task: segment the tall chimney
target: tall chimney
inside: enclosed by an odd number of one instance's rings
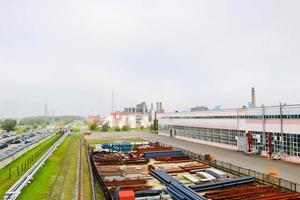
[[[251,88],[252,100],[252,106],[255,107],[256,107],[256,100],[255,87],[253,87]]]

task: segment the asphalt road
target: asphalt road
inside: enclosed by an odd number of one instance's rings
[[[279,177],[294,182],[300,183],[300,164],[291,163],[279,160],[273,160],[259,156],[250,156],[242,152],[234,151],[197,143],[188,141],[186,141],[155,134],[143,132],[117,132],[111,133],[105,132],[107,133],[95,133],[89,136],[86,136],[87,139],[94,139],[103,137],[126,138],[135,137],[139,137],[147,140],[163,142],[172,146],[188,150],[196,153],[203,154],[207,154],[209,153],[214,155],[216,159],[222,161],[245,168],[251,169],[262,173],[266,173],[271,170],[275,170],[279,172]]]

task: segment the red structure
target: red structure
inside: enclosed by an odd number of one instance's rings
[[[135,199],[135,195],[134,191],[130,190],[126,191],[120,191],[119,193],[119,197],[118,195],[119,199],[120,200],[133,200]]]
[[[272,145],[273,137],[273,133],[269,133],[268,136],[268,144],[269,152],[268,152],[270,159],[272,157],[273,151],[273,143]]]
[[[252,135],[250,131],[248,131],[246,135],[247,137],[247,141],[248,147],[247,151],[250,152],[252,152],[253,148],[253,141],[252,143],[253,139]]]

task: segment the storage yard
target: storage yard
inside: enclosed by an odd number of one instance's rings
[[[109,143],[98,144],[90,149],[92,164],[97,181],[101,186],[106,199],[137,199],[141,200],[146,199],[208,199],[218,200],[225,199],[249,199],[253,200],[272,199],[300,199],[300,194],[260,183],[251,176],[244,176],[240,177],[218,169],[213,168],[206,163],[199,162],[184,154],[184,152],[169,146],[162,146],[157,142],[126,142],[121,141]],[[207,155],[208,160],[211,155]]]

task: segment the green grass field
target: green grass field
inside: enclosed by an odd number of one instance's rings
[[[73,134],[68,136],[65,140],[58,148],[53,154],[46,162],[44,167],[36,174],[34,179],[31,184],[26,187],[21,194],[18,199],[22,199],[26,200],[31,199],[37,199],[41,200],[46,199],[76,199],[77,191],[77,178],[78,164],[79,154],[80,140],[82,136],[78,134]],[[91,199],[91,189],[87,161],[84,146],[82,152],[82,166],[81,189],[82,199]]]
[[[30,150],[20,157],[5,167],[0,170],[0,197],[4,196],[6,191],[28,170],[52,145],[58,140],[60,136],[59,135],[55,135],[46,141],[40,144],[34,148]],[[9,170],[10,172],[10,178],[9,175]]]
[[[150,131],[150,128],[142,128],[144,129],[138,128],[131,128],[127,131],[123,131],[122,128],[120,131],[116,131],[115,128],[111,128],[107,131],[110,132],[141,132],[146,131],[144,132],[149,131]]]

